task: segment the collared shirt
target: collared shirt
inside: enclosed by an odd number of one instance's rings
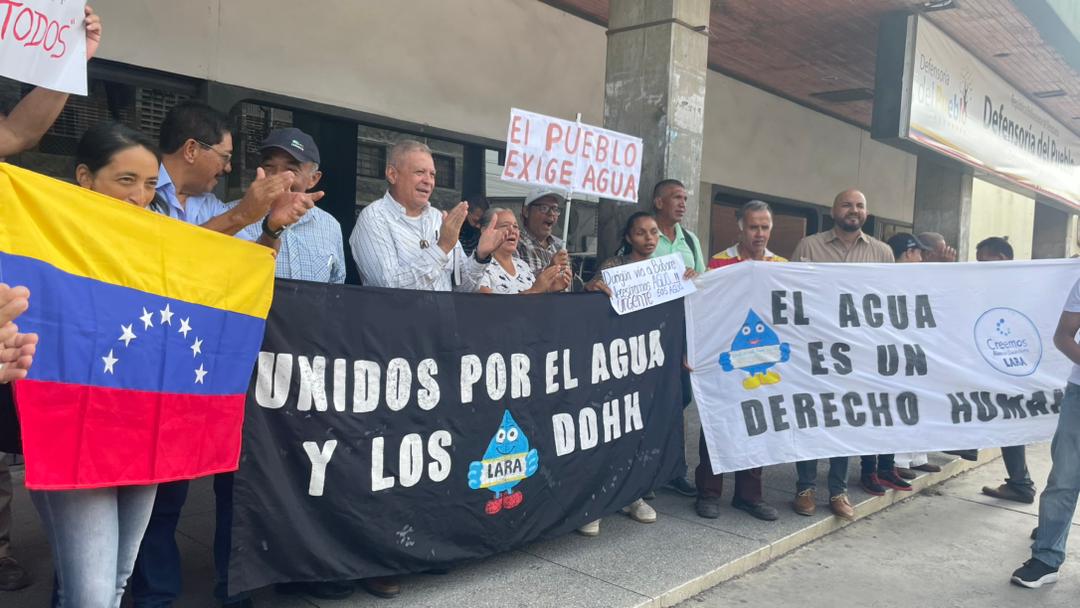
[[[725,250],[718,253],[711,258],[708,265],[709,270],[722,267],[743,261],[745,260],[739,254],[738,243]],[[771,262],[787,262],[787,259],[777,255],[766,248],[762,261]]]
[[[675,253],[682,255],[686,268],[692,268],[697,272],[702,274],[705,270],[705,262],[700,247],[700,241],[693,232],[683,229],[680,224],[675,224],[675,239],[671,240],[661,231],[658,243],[651,257],[656,258]]]
[[[163,208],[155,205],[153,210],[173,218],[195,225],[201,225],[227,211],[228,207],[211,192],[196,196],[188,196],[184,204],[179,201],[175,185],[162,163],[159,168],[159,176],[156,191],[158,198],[164,201]]]
[[[517,252],[519,257],[528,264],[534,274],[538,274],[550,265],[554,255],[565,248],[565,242],[553,235],[549,235],[546,243],[542,242],[526,230],[521,230]]]
[[[280,249],[276,258],[275,277],[338,284],[344,283],[346,274],[343,247],[343,239],[340,224],[333,216],[318,207],[313,207],[298,222],[286,228],[280,237]],[[236,236],[251,241],[257,241],[262,233],[262,221],[243,228]],[[239,201],[228,203],[229,208],[234,207]]]
[[[833,229],[827,231],[805,237],[798,243],[792,256],[792,261],[803,262],[832,263],[894,263],[895,259],[891,249],[887,244],[862,232],[859,237],[849,249],[846,250]]]
[[[352,254],[364,285],[371,286],[437,291],[450,291],[455,288],[452,279],[453,275],[461,275],[457,290],[474,292],[488,265],[477,262],[474,257],[465,255],[459,241],[448,255],[437,244],[443,217],[440,211],[428,205],[418,217],[407,217],[405,208],[387,192],[384,197],[368,205],[360,214],[349,238]]]

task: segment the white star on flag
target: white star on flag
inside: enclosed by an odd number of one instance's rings
[[[189,318],[184,318],[180,320],[181,326],[179,332],[186,338],[187,335],[192,329],[189,323]]]
[[[118,359],[114,357],[113,349],[110,349],[109,353],[104,357],[102,359],[105,365],[104,368],[104,373],[108,373],[113,374],[114,370],[113,368],[115,363],[118,362]]]
[[[201,354],[201,346],[203,342],[200,338],[196,338],[192,346],[190,347],[193,352],[193,357],[197,356],[197,355]]]
[[[129,346],[130,341],[137,337],[133,332],[133,323],[128,325],[122,325],[122,334],[118,340],[124,342],[125,347]]]
[[[144,324],[144,330],[153,327],[152,318],[152,313],[148,311],[144,307],[142,308],[143,314],[139,318]]]
[[[195,369],[194,371],[196,375],[195,383],[200,384],[204,384],[204,378],[207,373],[202,364],[200,364],[199,368]]]
[[[161,316],[160,321],[161,324],[167,324],[171,325],[171,319],[174,313],[170,309],[170,305],[167,303],[164,310],[159,311]]]

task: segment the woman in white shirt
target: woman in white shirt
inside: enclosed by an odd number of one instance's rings
[[[566,289],[572,279],[566,256],[556,256],[550,265],[537,276],[533,273],[528,264],[518,257],[516,252],[520,234],[518,223],[514,212],[505,208],[493,207],[486,212],[481,221],[481,229],[485,229],[494,221],[497,229],[506,233],[506,238],[502,244],[492,255],[494,259],[488,266],[479,284],[478,292],[488,294],[526,294],[559,292]]]

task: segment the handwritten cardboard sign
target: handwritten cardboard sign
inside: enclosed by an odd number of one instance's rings
[[[684,260],[680,254],[672,254],[661,257],[602,270],[604,281],[612,291],[611,304],[615,311],[621,315],[640,310],[686,296],[695,292],[696,288],[692,280],[684,279],[686,269]]]
[[[591,194],[601,198],[637,202],[642,158],[642,139],[598,127],[521,110],[514,108],[512,112],[508,129],[506,160],[501,178],[505,181],[555,188],[575,193]]]
[[[0,0],[0,76],[6,77],[58,91],[82,95],[87,94],[86,39],[83,23],[85,0]]]

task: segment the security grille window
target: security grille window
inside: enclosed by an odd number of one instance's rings
[[[435,186],[441,188],[456,189],[455,162],[456,158],[439,154],[434,154],[433,157],[436,173]]]
[[[228,200],[240,197],[254,179],[261,159],[259,151],[261,144],[272,130],[293,126],[293,113],[289,110],[248,102],[242,102],[233,108],[230,114],[235,128],[236,137],[234,141],[233,172],[229,180],[227,195]]]
[[[362,142],[358,144],[357,153],[357,171],[358,177],[374,178],[377,179],[383,177],[385,169],[387,157],[386,145],[379,144],[365,143]]]

